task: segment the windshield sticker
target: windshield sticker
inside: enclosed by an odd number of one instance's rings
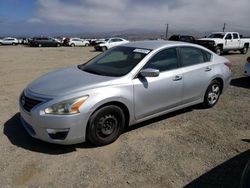
[[[132,52],[141,53],[148,54],[150,51],[151,50],[141,49],[136,49]]]

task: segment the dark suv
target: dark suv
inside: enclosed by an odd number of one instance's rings
[[[32,39],[29,44],[31,45],[29,46],[36,47],[60,47],[62,45],[61,42],[55,39],[48,37],[36,37]]]
[[[173,35],[168,39],[171,41],[179,41],[191,43],[196,43],[196,39],[192,36],[186,35]]]

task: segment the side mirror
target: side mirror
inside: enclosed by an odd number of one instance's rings
[[[158,77],[160,73],[160,71],[156,69],[146,68],[148,69],[144,69],[140,71],[140,76],[145,77]]]

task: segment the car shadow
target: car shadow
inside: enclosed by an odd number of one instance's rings
[[[94,146],[87,142],[79,144],[71,145],[61,145],[53,144],[41,141],[30,136],[23,127],[20,120],[20,113],[16,113],[12,118],[5,122],[3,131],[4,133],[8,138],[12,144],[25,149],[36,152],[49,154],[53,155],[57,155],[62,154],[73,152],[77,150],[77,148],[95,148],[98,146]],[[199,104],[194,106],[190,107],[173,112],[168,114],[151,119],[134,125],[130,127],[127,127],[124,132],[125,133],[138,129],[156,122],[176,116],[185,113],[189,112],[195,109],[202,109]]]
[[[185,113],[190,112],[194,110],[201,109],[199,110],[205,109],[200,105],[197,105],[189,107],[176,111],[160,116],[150,119],[134,125],[127,127],[125,131],[123,132],[125,133],[138,129],[163,120],[180,115]]]
[[[10,119],[4,124],[4,133],[8,138],[12,144],[25,149],[28,150],[41,153],[44,153],[52,155],[56,155],[68,153],[76,151],[76,148],[91,148],[94,146],[92,146],[88,143],[73,145],[67,146],[69,145],[58,145],[44,142],[37,139],[33,138],[30,136],[28,134],[21,124],[20,117],[20,113],[17,113]]]
[[[248,77],[242,77],[240,78],[232,79],[231,84],[232,86],[239,87],[243,88],[250,89],[250,78]]]
[[[236,156],[221,164],[209,171],[199,177],[184,187],[185,188],[201,188],[199,187],[206,188],[236,188],[240,187],[240,185],[242,177],[243,172],[247,163],[250,158],[250,150],[248,150]]]

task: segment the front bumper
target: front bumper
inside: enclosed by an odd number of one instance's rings
[[[46,103],[39,105],[33,109],[29,112],[24,109],[21,103],[19,103],[19,107],[21,116],[21,122],[23,126],[26,130],[30,136],[50,143],[66,145],[75,144],[85,142],[86,129],[89,117],[89,114],[80,113],[73,115],[51,115],[45,114],[43,110]]]

